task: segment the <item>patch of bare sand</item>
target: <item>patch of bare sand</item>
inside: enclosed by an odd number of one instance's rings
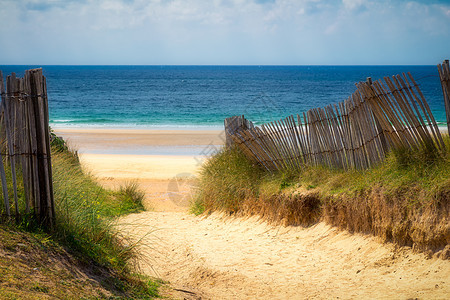
[[[188,178],[156,179],[147,179],[133,179],[132,181],[139,183],[139,188],[145,192],[145,198],[143,203],[146,210],[156,212],[187,212],[189,209],[189,204],[193,196],[192,188],[195,184],[195,180]],[[112,189],[116,189],[131,181],[127,179],[117,179],[109,177],[111,178],[104,178],[99,180],[102,185]]]
[[[449,280],[450,272],[450,262],[432,258],[428,259],[422,254],[414,254],[409,248],[397,248],[390,244],[381,244],[373,237],[343,232],[322,223],[308,228],[271,226],[254,218],[231,218],[218,214],[214,214],[206,218],[193,216],[182,212],[146,212],[130,215],[120,220],[122,232],[136,240],[142,239],[140,250],[142,257],[139,266],[144,273],[163,278],[181,289],[192,291],[205,299],[392,299],[447,299],[450,294]]]
[[[113,189],[117,189],[122,186],[130,182],[137,182],[139,186],[146,194],[144,202],[144,206],[146,210],[159,211],[187,211],[192,198],[193,186],[195,182],[195,177],[198,171],[198,164],[194,158],[189,156],[169,156],[147,155],[126,155],[104,154],[80,154],[80,160],[84,169],[94,175],[103,186]]]
[[[54,130],[56,134],[64,137],[71,147],[82,151],[106,153],[115,150],[122,153],[130,153],[130,150],[135,152],[137,149],[141,149],[141,154],[145,154],[146,151],[153,150],[157,147],[172,146],[172,147],[189,146],[199,146],[202,148],[209,145],[222,145],[225,137],[223,130],[192,130],[186,129],[170,130],[148,129],[127,129],[105,128],[56,128]]]

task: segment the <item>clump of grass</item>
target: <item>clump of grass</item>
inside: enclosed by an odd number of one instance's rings
[[[126,213],[139,212],[144,210],[143,201],[145,197],[145,192],[140,189],[138,183],[134,181],[131,181],[120,187],[118,191],[115,194],[117,202],[119,205],[119,213]]]
[[[69,246],[86,259],[117,270],[124,270],[132,254],[128,249],[123,247],[116,235],[113,225],[114,217],[133,212],[143,210],[142,202],[144,195],[138,188],[137,183],[129,183],[116,192],[106,190],[96,182],[94,178],[84,173],[77,159],[71,153],[65,152],[55,152],[52,158],[53,170],[54,193],[56,210],[56,224],[54,234],[56,238]]]
[[[202,168],[199,183],[199,193],[196,198],[192,209],[195,213],[201,213],[202,211],[221,210],[231,213],[238,212],[244,199],[250,196],[256,196],[258,192],[258,183],[263,175],[263,170],[248,160],[237,148],[223,150],[206,162]]]
[[[65,140],[62,138],[56,135],[56,134],[52,128],[48,128],[50,129],[50,141],[53,153],[54,152],[68,152],[69,150],[69,148]]]
[[[203,199],[200,195],[200,197],[196,197],[192,203],[191,204],[190,209],[190,213],[191,213],[197,216],[200,215],[206,211],[205,207],[203,203]]]

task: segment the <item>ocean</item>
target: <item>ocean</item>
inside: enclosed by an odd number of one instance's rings
[[[225,118],[235,115],[244,115],[250,120],[259,124],[283,118],[289,115],[305,112],[309,109],[343,101],[355,91],[355,83],[370,77],[374,80],[408,71],[414,76],[425,96],[438,123],[442,126],[446,125],[443,97],[436,66],[17,66],[0,66],[4,76],[13,72],[23,77],[24,70],[36,67],[42,67],[47,80],[51,127],[105,127],[140,128],[221,128]]]

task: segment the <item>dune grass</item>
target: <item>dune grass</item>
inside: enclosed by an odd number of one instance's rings
[[[389,154],[384,162],[368,170],[351,170],[347,171],[327,168],[323,166],[307,167],[297,171],[269,173],[254,165],[237,149],[224,150],[213,157],[202,167],[199,183],[199,190],[191,209],[196,214],[218,210],[230,213],[257,214],[268,220],[290,225],[309,225],[324,220],[334,225],[348,230],[375,234],[387,241],[395,241],[403,245],[414,245],[424,249],[442,250],[449,243],[450,231],[449,221],[450,203],[450,140],[447,135],[445,139],[448,150],[446,154],[440,155],[426,148],[413,150],[398,150]]]
[[[203,167],[200,174],[199,192],[192,207],[204,207],[203,211],[208,210],[224,210],[230,212],[237,212],[242,206],[242,201],[249,196],[257,197],[261,195],[269,196],[285,191],[294,191],[315,190],[324,197],[339,195],[354,195],[366,190],[381,186],[387,196],[402,193],[407,196],[411,203],[431,201],[447,191],[450,186],[450,140],[447,136],[445,140],[449,151],[442,156],[435,154],[431,155],[425,150],[419,149],[415,151],[407,150],[398,150],[389,154],[384,162],[368,170],[347,170],[331,169],[324,166],[305,167],[297,171],[268,173],[252,163],[237,149],[230,149],[222,151],[210,159]]]
[[[130,264],[135,256],[134,250],[135,244],[125,240],[114,227],[116,218],[122,215],[137,212],[143,210],[142,201],[144,197],[144,193],[140,191],[136,183],[131,182],[116,191],[107,190],[98,184],[92,176],[83,172],[76,152],[70,151],[62,139],[54,138],[52,144],[52,161],[53,183],[56,217],[54,229],[50,232],[43,229],[33,221],[31,217],[24,214],[24,201],[23,188],[19,185],[19,198],[22,215],[20,223],[12,226],[31,232],[41,233],[64,247],[79,260],[103,273],[108,273],[107,279],[104,283],[107,287],[119,292],[124,297],[149,299],[158,296],[157,289],[158,284],[153,281],[134,274]]]
[[[52,158],[53,170],[54,192],[56,207],[56,229],[51,236],[70,248],[78,257],[90,263],[94,263],[106,268],[114,273],[107,284],[136,298],[146,298],[158,296],[157,290],[158,284],[153,281],[133,273],[130,264],[135,257],[134,249],[135,245],[129,241],[125,241],[114,228],[115,219],[119,216],[144,210],[142,202],[145,194],[141,191],[136,183],[132,182],[120,187],[118,191],[107,190],[98,184],[92,176],[83,172],[76,155],[69,151],[55,151]]]
[[[69,253],[62,244],[54,240],[48,234],[41,232],[33,232],[21,230],[12,224],[0,224],[0,277],[0,299],[122,299],[135,298],[148,299],[157,295],[159,283],[135,276],[125,280],[111,274],[107,269],[96,267],[79,260]]]
[[[124,249],[115,235],[113,228],[114,221],[113,217],[125,214],[139,208],[132,206],[131,196],[125,193],[115,193],[105,190],[91,177],[84,174],[78,161],[69,152],[54,153],[52,158],[53,168],[54,192],[56,211],[56,226],[52,236],[65,243],[83,258],[93,260],[102,265],[122,270],[126,266],[130,253]]]
[[[256,195],[258,190],[260,180],[264,174],[263,171],[251,163],[241,152],[236,149],[230,150],[222,150],[207,161],[202,167],[199,185],[199,194],[195,199],[191,208],[191,211],[196,214],[200,214],[206,210],[221,210],[233,213],[241,209],[242,202],[247,198]]]

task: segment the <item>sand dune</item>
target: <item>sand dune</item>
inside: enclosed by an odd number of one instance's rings
[[[112,188],[131,180],[137,180],[146,192],[145,207],[151,211],[130,215],[118,220],[118,227],[126,238],[142,242],[138,248],[141,257],[138,264],[142,272],[168,281],[181,292],[171,295],[179,299],[302,299],[447,299],[450,294],[450,262],[413,253],[410,248],[397,248],[393,245],[379,243],[377,238],[340,231],[323,223],[308,228],[271,226],[254,218],[232,218],[217,214],[206,217],[196,217],[187,213],[192,193],[193,176],[198,172],[199,164],[195,155],[148,155],[110,154],[110,147],[121,147],[121,151],[139,146],[139,139],[146,140],[144,132],[136,133],[123,131],[104,135],[100,132],[85,130],[81,136],[78,132],[64,133],[81,147],[81,161],[84,167],[96,175],[101,183]],[[172,143],[179,146],[191,145],[192,137],[189,132],[184,132],[184,137],[177,139],[169,133],[159,141],[165,145]],[[199,137],[197,146],[208,146],[216,132],[206,137]],[[132,142],[125,142],[127,136],[135,137]],[[100,153],[89,153],[93,148]]]

